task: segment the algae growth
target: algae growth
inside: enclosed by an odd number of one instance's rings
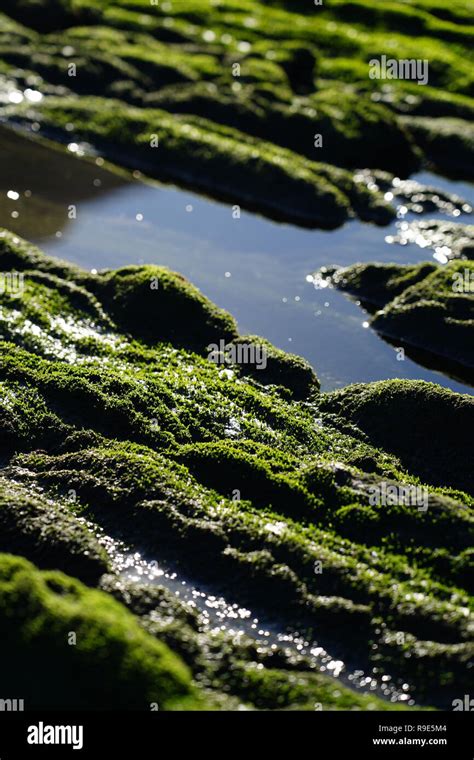
[[[115,706],[148,709],[156,702],[164,709],[391,709],[418,704],[444,707],[469,684],[471,656],[472,480],[471,455],[459,431],[473,428],[474,400],[425,382],[389,381],[351,387],[321,395],[316,375],[305,361],[264,345],[270,358],[263,372],[244,363],[223,366],[214,359],[208,343],[258,344],[259,338],[240,336],[233,318],[215,306],[181,276],[160,267],[146,266],[91,273],[47,256],[6,230],[0,235],[0,266],[21,276],[22,288],[0,294],[0,380],[2,477],[0,481],[1,568],[0,603],[11,634],[1,662],[10,678],[23,662],[26,643],[32,645],[23,692],[30,706]],[[210,611],[224,593],[231,615],[214,624],[195,603],[163,583],[141,584],[125,576],[112,548],[118,538],[205,590]],[[267,623],[269,640],[242,623],[256,614]],[[292,648],[285,644],[285,630],[303,642]],[[70,692],[67,679],[81,681],[81,692]],[[331,651],[321,668],[317,653]],[[67,643],[71,631],[77,636],[77,647]]]
[[[384,337],[415,349],[420,349],[449,364],[457,375],[472,381],[474,374],[474,262],[462,258],[449,261],[446,265],[427,262],[415,265],[379,264],[356,264],[348,268],[327,270],[323,273],[335,286],[348,292],[360,299],[370,308],[378,309],[370,319],[370,325]],[[470,244],[465,229],[461,228],[458,239],[467,241],[466,250]]]
[[[449,6],[419,2],[394,2],[380,9],[365,1],[328,0],[321,6],[278,2],[189,0],[166,2],[79,0],[10,0],[3,5],[0,41],[1,118],[23,124],[75,146],[86,142],[115,161],[158,178],[197,188],[211,195],[276,218],[311,227],[336,228],[352,215],[379,224],[389,223],[394,213],[382,193],[354,181],[353,170],[366,168],[387,170],[406,177],[426,161],[439,170],[469,177],[472,170],[473,138],[469,121],[474,113],[473,76],[470,55],[474,33],[468,7],[459,0]],[[422,87],[410,79],[372,79],[369,74],[371,61],[382,52],[391,52],[400,59],[422,59],[429,62],[429,83]]]
[[[27,708],[391,710],[425,706],[445,708],[468,691],[472,670],[472,455],[462,432],[473,430],[474,400],[426,382],[395,380],[355,386],[323,395],[315,371],[304,359],[281,352],[262,338],[240,335],[235,320],[180,275],[158,266],[132,266],[95,273],[49,257],[5,229],[0,232],[0,270],[13,276],[0,287],[0,607],[6,643],[0,654],[3,689],[24,695]],[[405,178],[423,165],[457,176],[472,177],[474,90],[470,54],[473,38],[471,3],[421,0],[374,5],[365,0],[327,0],[322,7],[295,2],[184,0],[152,4],[139,0],[5,0],[0,17],[0,119],[66,143],[76,156],[96,152],[128,168],[226,200],[237,216],[241,206],[301,226],[334,229],[353,217],[383,225],[394,219],[393,197],[423,209],[468,211],[460,199],[431,193]],[[455,274],[471,277],[472,263],[464,260],[472,234],[452,227],[458,248],[446,266],[355,265],[337,282],[379,309],[372,324],[382,333],[471,368],[472,294],[451,287]],[[429,84],[369,78],[370,61],[382,52],[429,61]],[[212,346],[230,346],[234,360],[225,362]],[[264,363],[248,361],[258,351]]]

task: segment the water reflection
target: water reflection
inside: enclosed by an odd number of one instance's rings
[[[0,125],[1,172],[0,177],[0,226],[6,227],[26,238],[37,241],[61,236],[68,226],[77,220],[79,207],[82,203],[99,201],[106,194],[130,184],[128,178],[102,168],[103,161],[99,157],[99,163],[75,160],[60,150],[52,150],[45,144],[39,143]],[[76,207],[75,219],[72,207]]]
[[[174,594],[181,604],[199,612],[199,629],[209,635],[221,632],[228,633],[236,642],[247,636],[257,643],[260,654],[281,652],[289,663],[302,670],[314,670],[332,677],[352,689],[367,694],[374,694],[393,703],[404,703],[412,706],[416,703],[409,693],[410,686],[399,678],[394,678],[379,668],[370,666],[364,670],[340,659],[325,648],[328,644],[323,645],[309,636],[274,621],[259,619],[254,612],[203,585],[197,585],[181,574],[168,569],[155,560],[149,561],[139,552],[133,550],[121,541],[106,534],[94,524],[82,519],[83,524],[92,530],[105,549],[111,561],[113,571],[120,578],[143,585],[157,585]]]
[[[261,334],[281,348],[306,357],[315,366],[325,391],[352,383],[399,377],[433,381],[462,392],[471,392],[470,387],[410,360],[398,361],[396,350],[363,325],[368,320],[359,306],[335,290],[315,289],[306,277],[322,266],[335,264],[345,266],[360,261],[418,262],[429,258],[429,252],[414,244],[387,245],[384,237],[397,234],[396,222],[385,229],[354,221],[335,231],[306,230],[272,221],[243,211],[240,219],[233,219],[232,204],[217,203],[187,191],[111,171],[98,158],[80,159],[76,153],[62,149],[51,149],[1,128],[0,224],[41,245],[47,253],[71,260],[88,269],[113,268],[136,263],[160,263],[184,274],[217,304],[227,309],[237,318],[241,333]],[[472,205],[474,194],[472,186],[421,174],[415,179],[461,195]],[[440,210],[431,210],[430,219],[445,219]],[[470,222],[473,217],[465,214],[456,220]],[[408,209],[405,220],[414,218]],[[8,192],[18,193],[18,198],[8,196]],[[71,218],[71,206],[76,206]]]

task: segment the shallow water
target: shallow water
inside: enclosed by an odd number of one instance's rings
[[[165,564],[148,558],[105,533],[94,524],[82,519],[83,523],[93,532],[107,552],[112,564],[112,569],[118,576],[135,583],[163,586],[185,604],[194,608],[200,613],[202,630],[208,633],[217,632],[226,632],[236,640],[243,636],[249,637],[266,649],[283,650],[287,658],[295,663],[304,657],[304,666],[332,677],[347,687],[365,694],[373,694],[392,703],[403,703],[411,706],[416,703],[410,694],[410,685],[401,679],[397,679],[377,668],[364,671],[354,663],[345,662],[327,649],[328,645],[308,637],[303,633],[272,621],[257,618],[254,612],[202,584],[198,585],[181,573],[175,571]]]
[[[260,334],[281,348],[306,357],[316,369],[325,391],[349,384],[398,377],[434,381],[459,392],[472,392],[471,387],[409,360],[397,361],[397,352],[366,325],[366,314],[358,305],[336,290],[317,290],[306,278],[319,267],[333,264],[348,265],[358,261],[412,263],[428,259],[433,254],[415,245],[388,245],[384,237],[396,234],[395,223],[383,228],[354,221],[335,231],[313,231],[271,221],[243,210],[240,219],[233,219],[232,207],[173,187],[110,171],[91,158],[84,161],[74,143],[69,151],[51,149],[2,127],[0,131],[1,172],[0,181],[0,223],[41,246],[47,253],[73,261],[88,269],[114,268],[135,263],[157,263],[183,273],[214,301],[237,317],[241,334]],[[474,186],[422,173],[414,179],[456,193],[474,205]],[[471,223],[474,216],[465,214],[451,221]],[[435,212],[421,218],[443,219],[447,217]],[[420,218],[408,212],[403,219]]]

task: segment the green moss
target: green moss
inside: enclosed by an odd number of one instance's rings
[[[246,635],[220,631],[215,628],[209,632],[204,615],[163,586],[150,586],[129,582],[110,575],[103,578],[101,586],[136,614],[144,628],[179,653],[191,669],[197,682],[214,694],[217,688],[227,695],[228,709],[236,709],[240,700],[259,709],[338,710],[403,709],[402,705],[390,705],[374,695],[359,694],[333,681],[330,677],[312,671],[308,657],[292,653],[275,644],[254,641]]]
[[[96,583],[98,579],[108,568],[108,560],[104,549],[89,530],[75,518],[65,505],[59,506],[38,493],[34,493],[15,483],[2,478],[0,482],[0,551],[23,555],[43,568],[56,568],[75,576],[87,583]],[[70,504],[74,503],[74,492],[69,491]]]
[[[341,225],[353,212],[364,220],[385,223],[394,215],[380,193],[361,192],[347,173],[334,171],[335,167],[384,169],[406,175],[418,168],[422,152],[442,171],[459,171],[468,176],[473,142],[466,123],[474,111],[472,70],[469,59],[474,31],[466,22],[466,11],[431,8],[425,3],[392,2],[379,9],[365,0],[334,0],[309,13],[307,6],[247,1],[238,7],[230,0],[219,2],[219,13],[208,0],[165,6],[119,0],[105,4],[96,0],[9,0],[4,10],[4,33],[0,37],[0,69],[22,89],[30,87],[31,77],[40,75],[39,89],[46,97],[32,109],[30,102],[1,109],[7,119],[39,122],[46,132],[61,140],[89,140],[108,157],[134,169],[138,166],[153,176],[191,186],[236,205],[254,208],[267,215],[302,225],[332,228]],[[418,58],[429,60],[429,86],[421,88],[408,80],[371,80],[368,75],[370,60],[383,49],[399,59]],[[152,152],[149,139],[158,134],[161,148]],[[324,145],[316,148],[315,135],[322,135]],[[75,76],[69,76],[71,63],[76,66]]]
[[[236,130],[218,125],[199,117],[171,116],[164,111],[126,107],[118,101],[85,97],[82,101],[48,98],[36,109],[9,106],[11,115],[24,121],[37,120],[47,129],[59,130],[63,138],[72,138],[65,131],[66,124],[74,123],[76,138],[92,141],[106,154],[113,159],[121,149],[121,162],[133,168],[139,166],[152,175],[161,179],[177,181],[231,201],[235,204],[257,209],[269,215],[308,226],[337,227],[348,218],[351,208],[349,196],[353,196],[352,206],[361,217],[387,223],[393,216],[393,212],[380,196],[370,193],[356,184],[349,173],[314,162],[309,162],[297,154],[249,137],[244,141]],[[278,195],[268,194],[268,188],[276,185],[279,189]]]
[[[325,269],[322,274],[325,278],[330,280],[337,288],[348,292],[360,298],[365,302],[378,306],[384,306],[410,286],[422,280],[429,274],[436,270],[436,264],[427,262],[419,265],[402,266],[394,264],[355,264],[345,268]]]
[[[472,281],[474,281],[474,263],[470,261],[451,261],[444,267],[439,267],[427,277],[405,290],[380,313],[375,316],[374,328],[393,337],[400,337],[408,343],[464,365],[472,370],[474,366],[474,354],[472,338],[474,326],[472,311],[474,300]]]
[[[381,651],[373,660],[378,661],[382,660],[389,666],[403,658],[407,665],[407,670],[412,678],[416,678],[421,669],[428,674],[431,684],[442,684],[446,692],[453,698],[457,698],[458,694],[469,687],[470,680],[469,665],[472,661],[473,648],[471,643],[453,644],[439,644],[430,640],[420,641],[409,635],[405,635],[402,639],[394,633],[387,633],[384,638]],[[422,689],[422,693],[428,693],[429,688],[426,684]],[[451,707],[453,702],[449,699],[447,703]]]
[[[470,396],[456,394],[455,401],[451,392],[434,384],[418,381],[389,380],[368,385],[358,384],[324,396],[321,403],[322,409],[333,412],[353,422],[366,433],[374,444],[394,453],[408,470],[422,479],[435,485],[446,485],[473,492],[474,486],[470,469],[468,449],[460,445],[459,431],[472,423],[474,412],[474,402]]]
[[[150,710],[152,703],[158,703],[161,709],[203,708],[206,704],[192,685],[188,669],[166,646],[145,633],[130,613],[106,594],[86,588],[78,581],[57,572],[41,572],[24,559],[3,554],[0,559],[0,602],[4,640],[2,652],[2,685],[6,694],[21,694],[28,709],[86,709],[90,710],[131,709]],[[75,634],[75,644],[71,644],[71,634]]]
[[[366,550],[361,544],[341,539],[331,532],[302,527],[292,521],[261,510],[255,512],[248,501],[224,501],[189,477],[184,467],[178,468],[144,449],[139,457],[121,446],[109,451],[86,451],[79,454],[56,457],[32,455],[17,461],[21,469],[26,468],[50,488],[54,483],[63,489],[72,483],[82,503],[88,504],[93,515],[107,525],[147,544],[149,551],[178,556],[182,568],[208,581],[225,585],[233,597],[244,603],[263,605],[271,598],[272,613],[291,614],[293,619],[317,625],[320,631],[338,631],[338,640],[347,636],[354,647],[353,622],[357,621],[359,648],[374,631],[378,617],[382,616],[388,625],[426,637],[427,630],[436,641],[458,641],[464,639],[467,620],[461,608],[450,602],[451,592],[433,581],[423,571],[417,571],[383,548]],[[468,541],[469,522],[460,527],[464,515],[457,504],[431,501],[427,514],[413,515],[410,528],[410,509],[394,512],[393,526],[397,528],[393,543],[397,545],[399,532],[403,537],[401,544],[408,544],[410,532],[416,543],[421,533],[427,547],[433,541],[456,547],[462,535]],[[436,576],[438,567],[429,552],[423,564]],[[348,497],[333,486],[327,504]],[[320,495],[327,495],[331,489],[327,476],[318,480],[325,485]],[[377,541],[375,536],[361,532],[357,540]],[[322,562],[322,574],[314,574],[315,561]],[[383,517],[385,528],[390,530],[390,511]],[[448,563],[441,569],[440,576],[445,582]],[[258,491],[251,490],[252,501],[258,501]],[[289,495],[287,513],[296,500]],[[410,546],[397,550],[410,556]],[[397,669],[404,672],[402,658]],[[240,479],[246,473],[241,466]],[[466,603],[461,595],[459,605]],[[142,501],[145,492],[149,500]]]
[[[270,457],[270,451],[262,446],[243,446],[227,443],[195,444],[181,448],[177,458],[202,482],[230,497],[236,489],[242,499],[250,499],[255,506],[266,506],[303,519],[311,519],[311,513],[317,506],[317,501],[294,477],[292,473],[272,471],[275,466],[275,457]]]
[[[253,378],[264,385],[282,386],[290,391],[295,399],[306,399],[318,394],[320,386],[319,381],[311,365],[302,358],[285,352],[273,346],[267,341],[257,336],[243,336],[232,341],[228,346],[236,348],[237,365],[242,375]],[[253,358],[252,348],[258,348],[260,354],[255,353]],[[248,360],[257,357],[257,361]]]
[[[474,270],[473,261],[453,260],[443,266],[427,263],[416,265],[374,264],[357,264],[346,269],[330,270],[329,274],[335,286],[345,290],[371,304],[383,307],[382,311],[377,311],[371,320],[371,325],[379,332],[390,339],[427,352],[453,364],[455,373],[470,378],[474,365],[473,343],[472,339],[474,324],[472,317]]]
[[[165,88],[146,96],[146,104],[178,114],[195,114],[221,124],[227,124],[242,132],[274,143],[306,156],[312,160],[318,160],[344,167],[376,166],[403,174],[415,169],[418,164],[417,153],[406,132],[400,129],[394,117],[386,107],[375,103],[367,96],[340,88],[325,87],[311,97],[301,98],[297,109],[291,94],[279,88],[277,96],[271,89],[243,83],[237,92],[230,86],[218,86],[210,81]],[[323,136],[322,149],[314,147],[317,133]]]
[[[218,308],[207,299],[185,278],[164,268],[165,267],[147,266],[130,266],[102,276],[99,283],[98,292],[115,320],[124,329],[136,337],[154,342],[159,341],[203,349],[214,340],[229,340],[236,335],[236,324],[232,317],[223,310]],[[169,319],[172,312],[174,319]]]
[[[81,283],[91,279],[89,274],[68,262],[45,256],[37,247],[5,229],[0,229],[0,259],[5,271],[10,270],[22,272],[26,270],[34,270],[57,276],[69,281],[70,288],[73,281]],[[67,288],[68,283],[64,283]]]
[[[463,119],[449,117],[435,118],[418,116],[414,117],[407,116],[401,120],[412,135],[430,162],[438,171],[460,177],[471,178],[471,173],[469,168],[472,164],[474,157],[474,128],[471,123]]]
[[[320,394],[316,374],[308,364],[252,336],[239,336],[234,320],[178,275],[160,267],[131,267],[94,276],[43,254],[4,230],[0,235],[0,267],[24,273],[22,294],[0,296],[0,442],[3,466],[0,508],[3,550],[24,554],[42,567],[62,569],[93,584],[110,565],[83,517],[174,565],[236,600],[338,647],[368,673],[373,666],[411,682],[418,702],[445,706],[466,679],[470,629],[472,494],[469,452],[458,431],[469,429],[472,400],[429,384],[396,381],[351,387],[335,394]],[[384,179],[375,193],[351,176],[354,168],[386,169],[402,176],[418,168],[421,152],[441,171],[466,173],[473,142],[466,125],[474,112],[470,12],[461,0],[371,4],[366,0],[333,0],[311,11],[306,4],[221,0],[218,11],[209,0],[192,0],[152,7],[143,0],[24,0],[4,5],[0,38],[0,71],[24,91],[35,74],[44,100],[1,108],[3,118],[33,123],[60,140],[88,140],[113,160],[277,218],[309,226],[336,227],[352,216],[385,224],[394,214],[383,198]],[[370,695],[358,695],[312,671],[312,665],[225,631],[210,633],[198,615],[165,589],[142,588],[111,575],[101,579],[102,594],[54,572],[42,573],[21,559],[0,560],[0,603],[4,617],[6,688],[26,695],[28,706],[107,707],[238,708],[241,703],[263,709],[350,709],[395,708]],[[338,285],[383,309],[372,322],[380,332],[468,363],[472,329],[470,293],[453,291],[453,275],[464,272],[464,261],[441,268],[426,264],[409,267],[362,265],[343,271]],[[430,85],[368,79],[369,60],[383,49],[398,57],[430,60]],[[226,372],[210,358],[209,344],[222,341],[237,349],[265,347],[266,368],[239,357]],[[427,488],[427,510],[412,504],[374,502],[370,495],[383,486]],[[70,630],[80,632],[76,648],[66,644]],[[315,148],[315,134],[323,135],[323,149]],[[68,76],[69,63],[77,64],[76,77]],[[74,508],[64,499],[75,490]],[[129,606],[129,614],[111,596]]]
[[[386,632],[403,631],[423,643],[429,636],[440,647],[442,667],[462,667],[466,640],[472,512],[469,454],[459,437],[459,429],[470,422],[472,400],[430,384],[400,381],[354,386],[334,394],[319,394],[316,376],[306,363],[264,344],[269,356],[263,376],[242,357],[225,372],[209,355],[208,340],[230,339],[234,347],[258,346],[259,338],[237,337],[235,323],[182,278],[161,268],[136,267],[91,275],[50,258],[5,232],[1,238],[0,265],[24,272],[23,292],[0,294],[3,340],[0,344],[0,394],[5,487],[5,550],[21,552],[46,568],[58,567],[94,583],[107,565],[78,514],[157,557],[166,558],[195,580],[223,590],[238,603],[334,641],[367,670]],[[165,637],[172,649],[179,652],[222,708],[227,692],[256,706],[309,706],[279,663],[271,666],[268,676],[249,679],[258,658],[239,663],[243,653],[194,629],[191,615],[180,634],[181,616],[165,601],[139,593],[129,604],[150,632]],[[428,487],[428,508],[420,511],[415,504],[370,502],[371,489],[383,483]],[[431,693],[421,665],[416,671],[415,696],[429,703],[445,704],[450,690],[437,683]],[[207,646],[227,652],[229,678],[205,667]],[[412,282],[423,285],[418,272],[399,275],[390,268],[388,280],[395,289]],[[395,662],[395,675],[407,679],[405,656],[388,654],[387,662]],[[311,695],[326,686],[305,672],[300,681]],[[161,315],[187,312],[187,317],[164,331]],[[75,491],[74,512],[67,511],[65,497]],[[156,618],[150,605],[162,610]],[[149,288],[155,276],[158,290]],[[408,435],[406,419],[414,424]]]
[[[31,387],[25,388],[19,383],[2,381],[0,385],[0,396],[1,420],[0,424],[1,436],[0,451],[2,456],[10,456],[12,452],[25,449],[31,446],[56,446],[70,431],[70,427],[48,408],[43,397]]]

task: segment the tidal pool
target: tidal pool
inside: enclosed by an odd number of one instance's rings
[[[318,373],[324,391],[356,382],[366,382],[397,377],[433,381],[459,392],[473,392],[470,387],[437,371],[428,369],[407,357],[399,362],[396,350],[366,326],[366,313],[355,303],[334,289],[315,289],[307,276],[324,265],[347,265],[360,261],[412,263],[432,258],[432,253],[414,245],[387,245],[384,237],[396,234],[395,222],[385,228],[354,221],[335,231],[308,230],[275,222],[245,211],[236,219],[231,204],[217,203],[194,193],[144,179],[137,171],[133,175],[113,169],[82,146],[71,143],[68,149],[56,148],[1,126],[0,224],[41,246],[46,253],[71,260],[87,269],[116,268],[130,264],[152,263],[164,265],[185,275],[210,298],[236,316],[241,334],[260,334],[281,348],[308,358]],[[467,183],[450,181],[424,172],[413,178],[457,195],[474,205],[474,187]],[[454,221],[472,223],[473,214],[464,214]],[[442,213],[431,213],[423,218],[447,219]],[[408,221],[419,216],[409,213],[403,217]]]

